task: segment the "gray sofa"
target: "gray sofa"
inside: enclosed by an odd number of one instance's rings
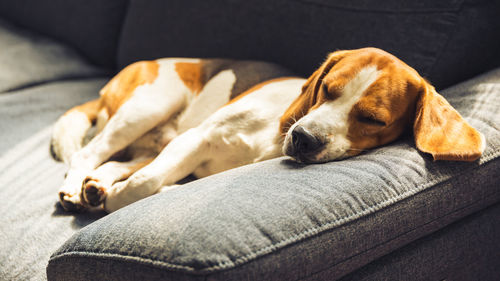
[[[386,1],[382,4],[368,1],[284,0],[145,1],[107,0],[66,1],[0,0],[0,214],[0,280],[500,280],[500,41],[498,37],[500,26],[498,1]],[[246,166],[188,183],[175,191],[146,198],[109,215],[101,211],[70,213],[63,211],[57,200],[57,190],[64,177],[66,166],[51,159],[48,148],[52,125],[59,115],[71,107],[96,97],[99,90],[117,70],[135,60],[169,56],[224,57],[267,60],[279,63],[306,77],[318,65],[330,50],[375,46],[388,50],[406,61],[431,81],[458,111],[487,138],[485,154],[475,163],[437,162],[415,149],[411,135],[392,144],[346,160],[317,165],[300,165],[284,157]]]

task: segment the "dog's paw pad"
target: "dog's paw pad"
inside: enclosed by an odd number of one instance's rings
[[[78,198],[75,198],[78,196],[73,195],[73,196],[64,192],[59,192],[59,197],[61,206],[67,211],[72,212],[81,212],[85,210],[85,207],[83,206]]]
[[[106,188],[101,185],[98,180],[86,180],[83,185],[82,191],[83,199],[88,205],[95,207],[101,205],[104,201],[106,197],[107,193],[106,192]]]

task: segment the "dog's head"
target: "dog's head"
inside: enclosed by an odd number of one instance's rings
[[[301,162],[310,163],[317,163],[354,156],[368,149],[386,144],[396,139],[407,129],[412,127],[417,147],[421,151],[432,154],[435,160],[450,160],[473,161],[480,157],[484,149],[484,137],[467,123],[453,107],[424,79],[412,68],[392,55],[376,48],[366,48],[357,50],[339,51],[330,54],[322,66],[311,75],[302,88],[302,93],[290,106],[280,120],[280,131],[285,136],[283,148],[283,152]]]

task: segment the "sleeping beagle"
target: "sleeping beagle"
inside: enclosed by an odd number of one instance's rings
[[[73,108],[63,115],[55,124],[51,146],[53,156],[68,163],[70,167],[59,194],[62,206],[67,210],[78,210],[103,205],[107,211],[111,212],[147,196],[174,188],[176,182],[191,174],[202,177],[247,164],[286,155],[304,163],[319,163],[350,157],[372,148],[390,143],[412,126],[417,149],[432,155],[435,160],[474,161],[480,157],[485,147],[484,137],[464,120],[435,89],[412,68],[390,54],[374,48],[332,52],[323,64],[307,80],[290,76],[285,69],[269,63],[231,60],[170,58],[135,63],[125,68],[102,89],[98,99]],[[81,147],[92,126],[96,130],[95,137]]]

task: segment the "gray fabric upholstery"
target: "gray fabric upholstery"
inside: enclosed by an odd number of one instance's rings
[[[82,80],[53,83],[0,95],[0,130],[1,134],[0,151],[0,197],[2,201],[0,208],[0,280],[46,280],[45,268],[50,255],[73,234],[86,225],[103,216],[103,211],[83,214],[68,214],[58,205],[57,191],[62,183],[66,167],[62,164],[53,160],[50,156],[48,148],[52,125],[59,116],[72,106],[96,97],[99,90],[107,79],[86,79]]]
[[[0,0],[0,16],[10,20],[27,28],[69,44],[90,59],[93,63],[111,68],[115,66],[116,50],[123,19],[125,15],[128,0],[79,0],[75,1],[59,0],[42,1],[38,0]]]
[[[127,17],[125,21],[119,46],[118,61],[120,67],[141,59],[176,56],[199,57],[216,57],[265,60],[278,63],[304,76],[310,75],[321,63],[328,53],[340,49],[352,49],[370,46],[382,48],[394,54],[426,76],[438,89],[452,85],[500,65],[500,40],[494,40],[500,28],[500,18],[496,15],[500,7],[500,2],[487,0],[405,1],[392,0],[381,3],[375,1],[355,0],[330,1],[326,0],[256,0],[252,1],[234,0],[193,1],[173,0],[167,1],[159,0],[151,1],[131,0]]]
[[[486,281],[497,281],[500,275],[500,245],[499,241],[500,233],[500,203],[460,220],[437,232],[417,240],[374,262],[341,279],[341,281],[403,280],[407,281],[420,280],[442,280],[465,281],[477,280]],[[309,280],[328,280],[328,272],[322,272],[321,275],[314,276]]]
[[[52,123],[68,108],[94,98],[106,81],[103,71],[90,65],[86,60],[111,69],[119,61],[120,67],[139,59],[173,56],[213,57],[259,59],[281,63],[307,76],[331,50],[370,46],[381,47],[397,55],[419,70],[440,89],[500,64],[500,40],[495,40],[500,26],[499,1],[484,0],[402,1],[392,0],[374,4],[364,0],[301,0],[243,1],[239,0],[185,1],[94,0],[78,1],[0,0],[0,16],[40,34],[51,36],[51,40],[0,20],[0,214],[0,280],[46,280],[46,271],[50,280],[329,280],[344,276],[344,280],[394,279],[399,280],[491,280],[500,267],[498,231],[500,121],[500,69],[446,91],[452,104],[487,136],[487,152],[478,163],[433,163],[428,156],[416,151],[412,140],[408,139],[348,160],[320,165],[300,166],[283,158],[244,167],[188,184],[180,189],[143,200],[108,216],[101,212],[78,214],[64,212],[57,202],[57,195],[66,167],[50,158],[48,149]],[[490,205],[494,206],[478,214],[462,218]]]
[[[318,276],[327,271],[329,278],[338,278],[400,247],[437,230],[467,215],[499,201],[500,165],[500,111],[500,69],[442,92],[466,119],[486,136],[488,145],[482,158],[477,163],[432,162],[431,157],[416,151],[412,140],[407,139],[350,159],[318,165],[300,165],[283,158],[276,159],[242,167],[187,184],[181,188],[147,198],[100,219],[73,236],[51,258],[47,270],[49,280],[63,280],[69,276],[76,280],[96,279],[111,280],[199,280],[296,280]]]
[[[55,41],[25,30],[5,21],[0,19],[0,93],[30,86],[36,84],[62,79],[90,77],[104,74],[103,70],[91,65],[74,50]]]
[[[53,124],[65,111],[73,106],[80,104],[92,98],[97,98],[99,90],[103,87],[107,79],[103,78],[89,78],[85,79],[50,83],[39,86],[2,94],[0,96],[0,130],[2,133],[2,140],[0,143],[0,156],[12,150],[12,147],[25,140],[29,140],[30,136],[39,131]]]
[[[458,16],[454,31],[449,38],[444,49],[439,56],[431,70],[427,74],[427,78],[431,79],[432,83],[439,88],[446,86],[452,85],[493,68],[500,66],[500,52],[496,51],[500,49],[500,40],[491,40],[496,37],[500,29],[500,17],[497,16],[500,9],[500,1],[482,0],[465,0]],[[433,42],[427,42],[427,44],[433,44]]]

